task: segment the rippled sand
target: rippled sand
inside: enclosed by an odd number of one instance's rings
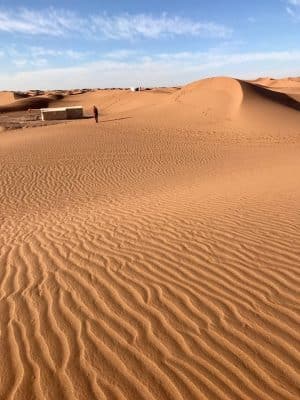
[[[97,125],[91,120],[76,121],[66,124],[0,133],[0,399],[20,400],[107,399],[137,399],[298,400],[300,396],[299,306],[300,258],[300,115],[296,100],[252,84],[224,78],[199,81],[178,90],[157,90],[135,93],[124,91],[100,91],[67,97],[58,104],[82,104],[87,108],[97,104],[101,111],[101,123]]]

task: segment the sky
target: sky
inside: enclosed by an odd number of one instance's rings
[[[300,0],[253,0],[249,1],[233,0],[85,0],[36,1],[0,0],[0,90],[56,89],[100,87],[167,86],[180,85],[210,76],[230,76],[240,78],[252,79],[262,76],[280,77],[289,76],[300,76]]]

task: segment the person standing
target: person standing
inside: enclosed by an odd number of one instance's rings
[[[98,123],[99,116],[99,112],[97,107],[94,105],[93,108],[93,112],[96,124],[97,123]]]

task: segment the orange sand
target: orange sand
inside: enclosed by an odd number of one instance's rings
[[[299,294],[300,272],[300,116],[295,99],[254,85],[227,78],[215,78],[194,83],[179,90],[158,90],[132,93],[128,91],[100,91],[69,96],[56,104],[83,104],[88,112],[93,104],[99,105],[101,123],[96,125],[93,120],[81,120],[64,124],[0,134],[0,399],[18,400],[37,399],[46,400],[137,399],[296,400],[300,398]]]
[[[6,91],[4,92],[0,92],[0,106],[1,106],[5,105],[14,101],[14,97],[12,92],[8,92]]]

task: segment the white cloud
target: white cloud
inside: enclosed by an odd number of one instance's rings
[[[15,90],[25,90],[33,87],[43,89],[85,87],[115,87],[171,85],[176,85],[199,79],[204,76],[229,75],[251,78],[263,75],[280,74],[284,72],[289,75],[297,74],[295,65],[300,61],[300,51],[277,51],[279,52],[256,53],[234,53],[230,54],[202,53],[191,53],[159,54],[154,57],[136,57],[133,61],[111,60],[105,59],[75,67],[63,68],[43,69],[6,75],[0,74],[0,89]]]
[[[294,9],[293,11],[290,7],[286,7],[286,9],[287,13],[293,17],[296,15],[294,11]]]
[[[286,8],[287,13],[295,20],[293,21],[299,22],[300,20],[300,8],[299,10],[300,4],[300,0],[287,0],[287,4],[288,4]]]
[[[28,60],[24,58],[23,60],[23,58],[19,58],[14,60],[13,59],[13,64],[17,66],[18,67],[23,67],[28,64]]]
[[[117,60],[122,60],[127,59],[136,55],[138,53],[134,50],[126,49],[119,49],[121,50],[117,50],[110,52],[106,53],[104,56],[105,58]]]
[[[72,34],[85,34],[87,38],[112,39],[122,39],[149,38],[154,39],[164,36],[172,36],[187,35],[199,37],[228,37],[231,33],[231,29],[219,24],[212,22],[202,22],[177,16],[170,16],[164,13],[159,16],[154,16],[147,14],[126,14],[111,16],[104,14],[89,16],[83,18],[71,11],[59,10],[52,8],[45,9],[41,11],[24,9],[13,10],[4,10],[0,11],[0,31],[33,35],[41,35],[60,36]]]
[[[4,58],[6,65],[13,64],[19,68],[25,65],[29,66],[39,67],[53,64],[53,61],[57,63],[57,58],[64,60],[69,60],[70,62],[81,61],[85,59],[89,56],[95,54],[90,51],[79,51],[71,49],[64,49],[66,50],[46,48],[39,46],[25,46],[20,47],[12,44],[0,50],[0,58]]]
[[[208,37],[219,37],[223,38],[229,36],[232,31],[224,26],[209,22],[205,23],[177,16],[168,16],[167,14],[163,14],[159,17],[155,17],[151,15],[141,14],[133,15],[125,14],[123,15],[110,17],[106,15],[98,16],[92,18],[92,30],[95,32],[101,32],[106,38],[113,39],[133,39],[138,37],[155,38],[171,35],[171,36],[184,35]]]
[[[300,12],[297,10],[295,10],[289,7],[286,7],[286,10],[287,12],[292,18],[295,22],[299,22],[300,20]]]
[[[48,65],[49,64],[47,59],[45,58],[37,58],[39,59],[34,59],[30,61],[30,64],[35,67],[44,67]]]
[[[38,11],[21,8],[23,9],[16,10],[0,11],[0,31],[8,32],[21,33],[32,35],[36,35],[41,34],[55,36],[60,36],[74,31],[74,25],[77,31],[81,31],[84,30],[85,21],[78,17],[72,12],[51,8],[42,11]]]
[[[300,51],[279,51],[275,52],[261,52],[245,53],[241,53],[225,55],[213,55],[209,57],[209,61],[205,66],[220,66],[238,64],[257,61],[300,61]]]
[[[255,52],[245,53],[230,53],[232,54],[224,53],[217,53],[213,50],[208,52],[185,52],[169,54],[170,53],[163,53],[156,56],[158,59],[167,60],[175,60],[179,62],[187,62],[192,63],[199,62],[199,66],[196,67],[205,69],[212,66],[219,66],[239,64],[248,62],[261,61],[293,61],[300,60],[300,51]]]
[[[71,49],[67,49],[63,50],[46,48],[38,46],[32,46],[28,48],[28,52],[29,56],[36,58],[43,56],[50,57],[64,57],[78,60],[90,55],[94,53],[89,51],[83,52]]]

